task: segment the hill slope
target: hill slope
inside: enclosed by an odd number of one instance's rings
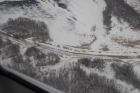
[[[68,1],[66,0],[21,0],[13,1],[15,0],[11,0],[9,1],[1,1],[0,4],[0,20],[1,28],[2,30],[7,32],[8,33],[13,34],[11,30],[4,30],[8,27],[7,25],[10,20],[8,19],[10,18],[15,21],[18,18],[29,18],[30,20],[39,22],[40,21],[47,26],[48,33],[47,37],[49,35],[51,39],[50,41],[46,40],[36,40],[39,42],[45,43],[49,43],[54,46],[71,50],[75,50],[89,52],[93,52],[112,53],[116,53],[118,52],[122,54],[127,53],[139,53],[140,43],[140,39],[139,35],[140,35],[139,27],[140,19],[140,15],[137,10],[139,9],[135,7],[134,8],[135,3],[128,0],[75,0]],[[26,36],[26,40],[32,39],[33,35],[29,34],[30,35]],[[30,26],[33,24],[29,23],[28,25]],[[37,37],[41,39],[41,35]],[[21,29],[19,27],[19,33]],[[33,39],[34,41],[37,39]],[[27,32],[27,29],[23,29],[26,30]],[[137,0],[135,0],[136,3]],[[22,20],[19,21],[22,22]]]

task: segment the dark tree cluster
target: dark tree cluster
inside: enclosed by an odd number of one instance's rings
[[[16,44],[13,43],[9,40],[3,40],[1,37],[0,39],[0,45],[1,43],[3,47],[1,48],[0,49],[2,56],[2,58],[8,59],[9,58],[11,59],[11,63],[6,65],[8,66],[8,67],[15,70],[25,74],[32,77],[37,79],[38,80],[40,79],[38,74],[37,71],[38,71],[31,63],[30,65],[31,60],[27,57],[23,58],[23,56],[24,55],[20,54],[20,47]]]
[[[58,3],[58,6],[64,9],[67,9],[67,5],[62,3]]]
[[[2,54],[2,50],[1,49],[3,46],[3,41],[1,37],[0,38],[0,56]]]
[[[59,2],[61,1],[59,0],[53,0],[58,3]]]
[[[0,36],[0,49],[2,56],[3,54],[2,59],[10,58],[20,55],[20,48],[18,44],[15,44],[13,43],[9,40],[8,39],[4,41]]]
[[[58,72],[56,76],[56,72],[51,72],[47,74],[49,74],[48,77],[42,75],[41,77],[40,71],[39,73],[37,69],[38,68],[33,67],[28,61],[23,61],[25,62],[18,64],[20,63],[14,63],[11,65],[9,65],[9,68],[11,68],[22,73],[27,75],[38,80],[42,81],[42,82],[60,90],[65,92],[66,93],[127,93],[125,92],[121,92],[117,87],[114,80],[109,79],[104,76],[99,76],[99,75],[94,73],[90,73],[88,76],[85,71],[82,70],[79,66],[75,66],[69,69],[65,68],[60,69],[59,74]],[[43,80],[41,79],[42,77],[43,79]]]
[[[104,60],[100,59],[96,59],[92,60],[87,58],[82,58],[84,59],[79,59],[78,62],[87,67],[100,69],[104,68],[105,63]]]
[[[123,64],[123,65],[116,63],[112,63],[111,66],[115,73],[115,76],[116,78],[122,80],[120,81],[125,81],[126,83],[131,84],[134,88],[138,88],[140,91],[140,80],[136,77],[138,76],[134,73],[133,66],[130,64]]]
[[[16,63],[23,63],[24,62],[23,57],[22,55],[18,55],[16,56],[11,58],[11,62]]]
[[[58,5],[60,7],[64,9],[67,9],[67,5],[63,3],[61,3],[61,0],[54,0]]]
[[[12,64],[9,64],[8,67],[15,70],[16,71],[20,72],[26,75],[36,79],[39,80],[41,79],[41,75],[40,77],[37,67],[36,69],[31,63],[30,65],[30,60],[28,59],[23,60],[22,58],[13,58],[12,60]],[[17,59],[21,61],[23,62],[17,62],[14,60],[18,60]]]
[[[8,46],[4,49],[3,50],[5,56],[10,57],[15,56],[20,54],[20,49],[19,45],[15,44],[12,44]]]
[[[22,7],[23,9],[23,6],[28,6],[28,7],[32,5],[39,5],[37,4],[40,3],[35,0],[29,0],[15,1],[8,1],[4,0],[6,1],[0,2],[0,6],[3,7],[10,7],[8,8],[13,7]]]
[[[65,69],[61,69],[59,73],[59,77],[58,75],[57,77],[55,72],[50,73],[49,76],[50,77],[45,77],[43,78],[43,82],[58,89],[67,93],[122,93],[116,88],[115,83],[113,80],[107,79],[107,78],[103,76],[99,76],[98,74],[92,73],[91,72],[88,76],[79,66],[76,66],[71,69],[67,70]]]
[[[107,4],[107,6],[103,12],[103,22],[105,26],[107,26],[106,30],[109,31],[107,30],[111,30],[111,15],[113,6],[111,0],[105,0]],[[112,0],[112,1],[113,1],[114,0]]]
[[[108,28],[109,31],[111,28],[111,17],[112,15],[116,16],[118,20],[122,19],[126,22],[129,23],[132,28],[138,27],[140,24],[140,14],[135,11],[132,7],[127,4],[126,4],[124,0],[105,0],[105,1],[107,5],[107,8],[106,6],[104,13],[103,11],[103,15],[104,21],[103,19],[104,25],[106,25]]]
[[[32,55],[37,62],[37,66],[42,66],[49,65],[53,65],[59,62],[60,60],[59,56],[58,55],[51,52],[46,54],[44,53],[40,50],[34,47],[31,47],[27,49],[25,53],[26,58],[27,57],[31,57]]]
[[[26,18],[20,17],[15,19],[9,18],[9,19],[6,23],[2,25],[2,30],[6,31],[6,32],[14,35],[14,37],[18,38],[22,38],[33,37],[34,40],[39,40],[37,41],[44,42],[49,41],[51,40],[49,35],[49,31],[46,24],[44,22],[32,20],[28,18]]]
[[[11,62],[16,63],[22,63],[23,61],[23,57],[20,53],[20,46],[17,44],[12,43],[9,39],[5,40],[3,40],[0,36],[0,55],[2,56],[2,60],[5,59],[6,59],[10,58],[11,60]]]
[[[25,53],[26,58],[27,57],[29,57],[33,56],[35,60],[39,63],[46,63],[46,56],[43,52],[38,49],[34,47],[31,47],[27,49]]]
[[[8,38],[5,42],[2,38],[1,36],[0,38],[0,49],[3,48],[5,48],[10,45],[13,44]]]
[[[3,41],[1,37],[0,38],[0,49],[1,49],[3,45]]]

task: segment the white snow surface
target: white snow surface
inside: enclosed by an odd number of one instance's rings
[[[78,46],[87,43],[87,44],[91,42],[96,38],[91,36],[94,36],[94,34],[91,30],[92,26],[97,22],[96,20],[100,18],[96,18],[97,17],[100,15],[96,13],[92,12],[95,11],[97,7],[97,5],[95,8],[91,6],[95,6],[95,3],[91,0],[86,1],[84,0],[71,0],[64,4],[66,4],[68,8],[67,10],[59,7],[56,4],[55,7],[53,5],[47,6],[46,5],[44,2],[40,4],[42,4],[44,9],[47,10],[48,10],[49,14],[52,14],[54,18],[54,20],[49,22],[52,22],[47,24],[50,30],[50,34],[53,39],[54,42],[58,44],[65,45]],[[95,22],[94,21],[93,22],[94,18],[96,19]],[[97,16],[95,17],[93,16]],[[92,17],[92,21],[91,19]]]
[[[60,0],[59,3],[64,3],[67,7],[67,9],[66,9],[59,7],[57,3],[53,0],[38,0],[36,1],[40,2],[39,7],[43,8],[41,10],[34,6],[26,7],[25,8],[22,12],[20,8],[13,8],[9,9],[8,14],[4,14],[8,11],[3,11],[0,16],[0,24],[5,23],[9,18],[13,18],[14,19],[20,17],[26,17],[37,20],[42,21],[43,21],[47,24],[49,31],[50,37],[54,40],[50,43],[56,46],[58,45],[63,46],[68,45],[69,47],[74,46],[81,46],[87,44],[89,45],[89,49],[92,51],[97,52],[102,51],[102,53],[107,52],[101,50],[104,45],[106,45],[109,49],[108,53],[117,53],[121,54],[126,52],[129,53],[140,53],[140,48],[139,44],[134,47],[128,47],[121,45],[116,42],[113,41],[112,38],[118,38],[122,37],[124,38],[122,39],[135,41],[136,40],[140,40],[140,32],[138,31],[134,31],[130,28],[128,24],[121,19],[121,23],[118,21],[116,17],[112,16],[111,18],[112,24],[111,23],[112,29],[108,35],[107,34],[103,24],[103,11],[105,10],[106,4],[103,0],[69,0],[71,1],[65,0]],[[138,4],[138,0],[125,0],[126,3],[131,4],[131,6],[138,6],[135,4]],[[87,52],[90,50],[86,51]]]

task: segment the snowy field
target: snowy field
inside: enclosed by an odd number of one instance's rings
[[[58,89],[67,93],[140,93],[140,34],[139,27],[140,21],[136,19],[140,19],[140,13],[139,9],[140,1],[138,0],[26,0],[1,0],[0,3],[0,65],[3,65],[27,75],[53,87]],[[41,39],[46,37],[47,37],[47,41]],[[112,1],[115,2],[112,5]]]
[[[52,46],[52,47],[64,49],[71,51],[79,52],[94,53],[125,54],[139,54],[140,52],[140,42],[139,44],[140,39],[139,34],[140,36],[140,32],[131,28],[128,23],[124,22],[123,19],[118,20],[115,16],[111,15],[111,31],[106,31],[105,26],[103,23],[103,12],[107,6],[105,1],[101,0],[86,0],[88,1],[82,0],[73,0],[69,1],[65,0],[61,0],[58,2],[56,2],[52,0],[38,0],[39,4],[36,6],[33,5],[29,7],[23,5],[24,9],[21,9],[21,7],[14,7],[12,8],[8,7],[7,10],[1,11],[0,12],[1,13],[0,18],[0,24],[6,23],[6,21],[10,18],[17,19],[15,18],[21,17],[25,17],[29,18],[33,20],[42,21],[46,24],[49,30],[49,33],[52,40],[53,41],[49,42]],[[131,7],[135,5],[136,0],[133,2],[129,0],[126,0],[126,4],[127,3],[131,4]],[[58,4],[62,4],[66,6],[67,7],[63,7]],[[31,41],[30,38],[29,39],[25,39]]]

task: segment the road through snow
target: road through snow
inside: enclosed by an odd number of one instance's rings
[[[94,58],[109,59],[115,58],[122,59],[140,59],[140,55],[136,55],[135,53],[135,55],[131,54],[132,55],[128,54],[121,55],[119,54],[106,54],[102,53],[104,54],[100,53],[95,53],[97,54],[91,53],[93,54],[87,53],[83,53],[70,51],[62,49],[55,48],[50,46],[46,44],[47,45],[42,45],[37,43],[37,45],[36,45],[33,43],[29,42],[25,40],[20,39],[16,39],[8,34],[1,31],[0,30],[0,35],[1,37],[6,39],[7,38],[13,41],[14,42],[16,42],[23,45],[30,47],[36,47],[43,50],[49,50],[53,52],[69,56],[80,57],[90,57]]]

